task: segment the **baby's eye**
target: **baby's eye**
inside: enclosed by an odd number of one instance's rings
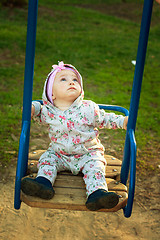
[[[66,81],[66,79],[64,78],[62,78],[61,81]]]
[[[72,80],[75,82],[79,82],[78,81],[76,78]]]

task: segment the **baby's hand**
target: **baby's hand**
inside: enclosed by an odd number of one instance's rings
[[[160,4],[160,0],[156,0],[156,2]]]
[[[31,119],[32,119],[35,113],[35,109],[34,105],[32,105],[31,112]]]
[[[123,129],[127,130],[128,118],[128,116],[126,116],[123,123]]]

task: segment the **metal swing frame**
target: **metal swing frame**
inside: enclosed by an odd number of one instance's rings
[[[134,197],[135,186],[136,170],[136,151],[135,130],[138,111],[141,88],[147,48],[151,19],[152,14],[153,0],[144,0],[143,12],[142,16],[137,55],[133,83],[129,112],[128,110],[122,107],[109,105],[99,105],[99,107],[108,110],[118,111],[124,113],[126,116],[129,113],[129,117],[124,149],[124,155],[121,170],[121,174],[120,178],[122,183],[126,185],[128,177],[130,171],[129,184],[129,188],[127,205],[123,208],[124,214],[127,218],[131,216]],[[28,16],[27,35],[26,50],[25,67],[24,80],[23,105],[22,124],[22,128],[19,143],[19,151],[18,155],[16,176],[15,183],[15,194],[14,205],[15,209],[20,209],[21,203],[20,197],[21,187],[21,180],[26,174],[28,163],[28,153],[29,147],[31,106],[32,100],[33,79],[34,73],[35,46],[36,40],[37,15],[38,11],[38,0],[29,0],[28,9]]]

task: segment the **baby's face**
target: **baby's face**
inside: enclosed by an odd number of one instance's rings
[[[66,69],[68,70],[63,70],[57,73],[54,80],[52,92],[52,98],[54,102],[55,100],[57,104],[58,101],[65,101],[72,102],[80,95],[82,90],[79,81],[80,83],[80,81],[75,73],[71,70],[70,70]]]

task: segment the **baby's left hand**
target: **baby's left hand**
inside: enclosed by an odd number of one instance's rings
[[[126,116],[123,123],[123,129],[127,130],[128,118],[128,116]]]

